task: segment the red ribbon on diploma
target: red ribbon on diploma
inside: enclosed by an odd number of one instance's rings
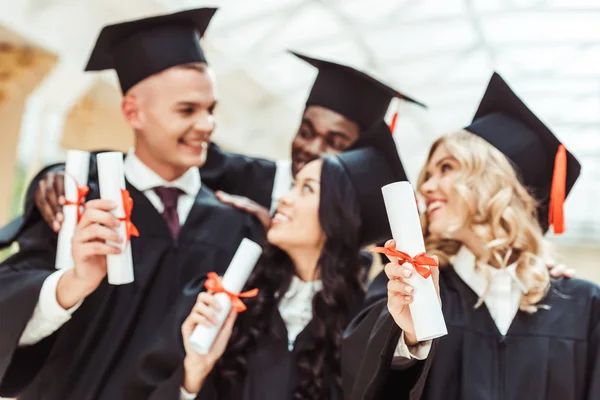
[[[232,307],[238,312],[242,312],[247,309],[246,305],[242,302],[240,298],[251,298],[256,296],[259,292],[257,288],[244,292],[240,293],[236,293],[230,292],[223,287],[221,279],[215,272],[211,272],[207,274],[208,278],[204,285],[207,290],[213,293],[226,293],[232,303]]]
[[[84,205],[86,196],[89,192],[89,187],[87,186],[79,187],[76,182],[77,188],[77,197],[75,201],[67,200],[65,200],[65,205],[68,206],[76,206],[77,208],[77,222],[79,222],[82,216],[81,207]]]
[[[425,252],[417,254],[415,257],[412,257],[408,254],[398,250],[382,247],[376,247],[370,252],[382,253],[390,257],[397,257],[400,264],[409,263],[413,266],[416,272],[424,278],[427,279],[431,274],[431,270],[425,266],[438,266],[437,262],[434,258],[427,256]]]
[[[121,189],[123,205],[125,216],[119,219],[119,221],[125,222],[126,228],[126,243],[130,241],[131,236],[139,237],[139,232],[137,228],[131,220],[131,216],[133,208],[133,200],[131,197],[129,192],[125,189]]]

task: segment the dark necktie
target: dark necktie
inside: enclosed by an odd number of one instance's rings
[[[183,193],[180,189],[172,187],[158,187],[153,189],[163,203],[164,209],[162,215],[166,222],[174,238],[177,237],[180,229],[180,223],[177,208],[178,198]]]

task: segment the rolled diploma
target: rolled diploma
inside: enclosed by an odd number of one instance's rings
[[[262,252],[261,246],[244,237],[223,277],[222,282],[223,287],[230,292],[237,293],[241,292],[255,266]],[[210,327],[199,325],[195,328],[190,338],[190,344],[193,349],[200,354],[207,354],[221,329],[231,309],[232,305],[228,295],[224,293],[218,293],[214,295],[222,310],[216,313],[218,324]]]
[[[75,150],[67,150],[64,184],[65,194],[65,199],[72,202],[76,202],[78,195],[78,187],[86,186],[88,182],[90,152]],[[64,219],[58,236],[57,249],[55,264],[56,269],[66,268],[70,268],[74,266],[72,255],[72,240],[77,223],[77,216],[78,206],[74,205],[65,205],[62,209]]]
[[[425,252],[425,248],[420,221],[412,185],[408,182],[402,181],[383,186],[382,191],[393,238],[396,243],[396,249],[404,252],[413,257],[420,253]],[[405,279],[414,289],[413,302],[409,305],[413,321],[416,336],[419,341],[424,341],[447,335],[447,329],[432,277],[426,279],[417,273],[410,263],[403,264],[414,272],[411,278]]]
[[[116,218],[123,218],[125,215],[123,205],[121,190],[125,188],[125,183],[123,163],[123,154],[119,152],[105,152],[97,155],[97,160],[99,181],[100,197],[115,202],[117,206],[112,213]],[[134,277],[131,246],[129,241],[120,245],[116,243],[108,243],[122,249],[121,254],[113,254],[107,255],[108,282],[113,285],[120,285],[130,283],[134,281]],[[115,229],[121,238],[126,239],[126,225],[124,221]]]

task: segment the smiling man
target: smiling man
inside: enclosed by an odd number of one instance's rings
[[[122,110],[135,135],[135,147],[126,156],[124,170],[128,189],[135,204],[131,218],[141,235],[131,241],[135,283],[112,287],[106,280],[106,255],[115,251],[104,244],[106,240],[115,241],[114,232],[108,228],[116,222],[109,211],[114,207],[100,200],[89,200],[73,239],[74,268],[55,270],[57,236],[42,218],[29,218],[18,235],[20,251],[0,265],[0,396],[18,396],[21,400],[44,399],[111,400],[120,398],[121,381],[147,343],[150,333],[158,328],[185,284],[201,274],[212,271],[223,273],[244,236],[260,242],[263,227],[248,214],[223,204],[202,184],[198,168],[205,163],[210,139],[215,123],[213,112],[216,103],[215,84],[198,41],[216,9],[196,9],[108,26],[102,30],[87,66],[88,71],[116,69],[123,93]],[[97,170],[90,171],[90,199],[98,197]]]

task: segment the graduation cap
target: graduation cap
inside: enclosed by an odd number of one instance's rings
[[[122,92],[126,93],[131,87],[148,77],[171,67],[198,62],[207,62],[199,42],[217,8],[199,8],[170,14],[157,16],[105,26],[100,33],[85,70],[90,71],[98,71],[115,68],[121,85]]]
[[[320,70],[319,71],[306,103],[306,106],[321,106],[339,113],[358,124],[362,132],[384,118],[392,99],[396,97],[426,108],[424,104],[386,85],[366,74],[353,68],[332,62],[313,58],[291,51],[289,52]]]
[[[391,235],[381,188],[390,183],[398,181],[406,181],[407,177],[399,156],[393,137],[388,126],[383,119],[381,120],[361,136],[351,149],[336,156],[344,168],[355,190],[360,210],[362,222],[360,236],[361,245],[371,244],[391,237]]]
[[[512,90],[499,74],[494,73],[491,79],[471,125],[465,129],[481,137],[498,149],[511,160],[522,180],[523,184],[529,188],[539,204],[538,215],[541,227],[545,232],[551,224],[556,234],[564,232],[564,200],[571,190],[580,173],[580,164],[543,122],[542,123]]]

